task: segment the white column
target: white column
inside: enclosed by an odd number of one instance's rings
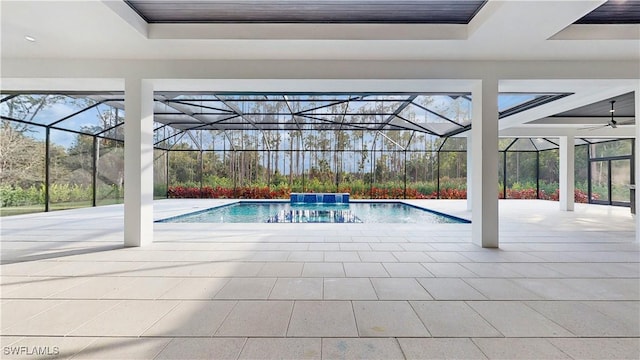
[[[473,156],[472,135],[470,130],[467,135],[467,148],[466,146],[467,152],[466,151],[467,159],[467,211],[472,211],[472,192],[473,182],[472,178],[473,168]]]
[[[473,165],[472,180],[473,193],[472,214],[472,240],[475,244],[488,248],[497,248],[499,244],[498,197],[498,110],[497,106],[498,88],[498,79],[484,79],[472,88],[472,138]]]
[[[125,82],[125,177],[124,216],[124,244],[128,247],[149,245],[153,240],[153,104],[153,85],[149,81],[127,78]]]
[[[565,211],[574,211],[575,195],[575,182],[574,178],[575,158],[575,144],[573,136],[561,136],[559,140],[560,144],[559,153],[559,163],[560,167],[559,180],[559,196],[560,210]]]
[[[635,218],[636,238],[636,242],[640,242],[640,214],[639,210],[640,200],[640,190],[637,185],[640,183],[640,123],[639,119],[640,115],[640,80],[636,87],[635,92],[635,155],[634,153],[635,161],[635,180],[636,188],[635,195],[636,213]]]

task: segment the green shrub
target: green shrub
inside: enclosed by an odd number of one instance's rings
[[[226,177],[221,177],[213,175],[205,175],[203,178],[203,186],[217,187],[218,186],[228,188],[233,186],[233,179]],[[186,184],[172,184],[173,187],[177,185],[182,186],[186,186]]]
[[[114,184],[100,184],[97,188],[96,194],[97,200],[110,199],[124,199],[124,189],[121,187]],[[166,186],[164,186],[165,190],[164,191],[164,195],[166,195]],[[156,188],[154,185],[154,189]]]
[[[44,184],[37,187],[33,185],[25,189],[15,186],[3,184],[4,185],[0,185],[0,205],[3,207],[15,207],[32,205],[43,204],[44,202]]]

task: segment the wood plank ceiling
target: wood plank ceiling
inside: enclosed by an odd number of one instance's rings
[[[215,0],[191,1],[125,0],[129,5],[149,23],[393,23],[416,24],[467,24],[486,2],[485,0],[352,0],[318,0],[314,1],[294,0],[256,0],[222,1]]]
[[[640,24],[640,1],[636,0],[610,0],[575,22],[577,24]]]

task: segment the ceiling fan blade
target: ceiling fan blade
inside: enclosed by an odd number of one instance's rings
[[[607,127],[608,126],[610,126],[610,124],[607,124],[603,125],[599,125],[591,126],[580,128],[577,129],[579,130],[586,130],[590,131]]]
[[[628,125],[633,124],[635,123],[635,119],[628,119],[630,120],[617,121],[617,125]]]
[[[610,120],[605,124],[601,125],[589,126],[577,129],[580,130],[586,130],[590,131],[607,127],[614,129],[618,127],[618,125],[622,125],[635,124],[635,119],[632,119],[620,121],[616,121],[614,117],[614,111],[615,113],[614,105],[616,101],[611,99],[610,103],[611,105],[610,116]]]

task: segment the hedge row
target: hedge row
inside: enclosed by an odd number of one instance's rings
[[[44,204],[45,194],[45,189],[44,184],[37,186],[33,185],[27,188],[16,187],[10,185],[2,184],[0,187],[0,206],[5,207],[14,207]],[[58,203],[88,201],[92,200],[92,187],[88,186],[68,184],[54,184],[49,185],[49,198],[51,203]],[[115,186],[104,185],[98,187],[97,195],[98,199],[109,198],[120,198],[124,195],[122,189]]]

